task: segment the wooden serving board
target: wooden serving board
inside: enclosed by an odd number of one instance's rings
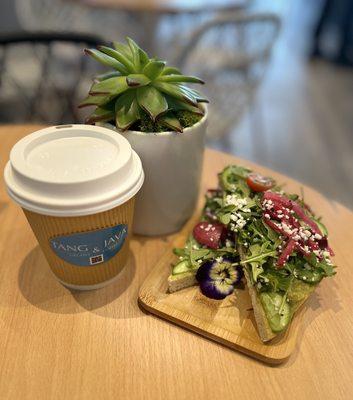
[[[221,301],[209,299],[201,293],[198,286],[187,288],[172,294],[167,292],[167,279],[171,272],[171,266],[177,259],[172,252],[173,247],[182,247],[197,218],[193,218],[181,232],[171,247],[165,253],[147,277],[140,289],[139,296],[139,303],[145,309],[154,314],[231,348],[270,364],[278,364],[283,362],[290,356],[296,345],[296,341],[304,311],[305,305],[296,313],[290,326],[285,333],[280,335],[267,344],[262,342],[258,334],[252,308],[251,300],[246,286],[240,289],[236,289],[234,293]]]

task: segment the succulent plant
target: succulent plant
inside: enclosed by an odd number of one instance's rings
[[[193,83],[204,84],[202,80],[196,77],[182,75],[178,68],[167,66],[165,61],[150,57],[131,39],[127,37],[127,44],[113,42],[114,47],[100,46],[96,49],[85,49],[85,53],[101,63],[115,70],[99,76],[96,76],[87,97],[78,107],[95,106],[94,112],[87,118],[86,123],[114,121],[117,128],[122,131],[135,127],[139,123],[152,129],[161,130],[171,130],[182,132],[183,128],[200,119],[204,113],[204,108],[199,104],[209,101],[197,91],[186,86],[185,83]]]

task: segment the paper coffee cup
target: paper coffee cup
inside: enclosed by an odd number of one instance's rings
[[[56,278],[63,284],[71,288],[84,290],[102,287],[114,280],[125,265],[128,257],[135,196],[141,187],[144,179],[143,169],[139,158],[125,138],[117,133],[101,127],[84,125],[63,125],[43,129],[26,136],[13,147],[4,174],[8,192],[11,198],[22,207],[32,229]]]

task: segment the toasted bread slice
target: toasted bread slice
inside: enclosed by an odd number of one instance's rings
[[[263,342],[267,342],[271,340],[275,337],[283,333],[283,332],[276,333],[272,331],[272,330],[267,319],[266,314],[260,300],[256,290],[252,284],[249,273],[247,267],[244,267],[244,273],[247,283],[248,288],[252,303],[255,319],[257,326],[258,332],[260,337]],[[296,303],[293,312],[292,319],[298,310],[306,301],[310,296],[309,292],[304,298]],[[315,291],[315,286],[313,286],[311,291]],[[286,327],[288,328],[290,324]]]
[[[274,338],[277,334],[273,332],[270,326],[268,321],[263,307],[257,294],[256,290],[252,284],[249,273],[248,269],[245,265],[244,270],[244,275],[246,279],[247,285],[251,299],[255,318],[259,335],[263,342],[267,342]]]
[[[168,289],[169,293],[172,293],[183,289],[189,287],[193,286],[197,284],[196,276],[196,272],[185,272],[185,273],[174,275],[170,275],[168,278]]]
[[[257,326],[259,335],[262,341],[265,342],[269,341],[277,335],[271,329],[268,321],[263,307],[259,298],[256,290],[252,283],[249,272],[249,266],[245,265],[243,269],[247,285],[251,299],[254,313],[255,319]],[[244,249],[240,247],[238,249],[241,259],[245,259]]]

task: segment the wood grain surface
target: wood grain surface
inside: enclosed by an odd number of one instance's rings
[[[232,295],[228,296],[222,301],[209,299],[201,293],[197,285],[174,293],[168,293],[168,284],[167,279],[171,272],[171,265],[179,260],[172,252],[172,247],[183,247],[198,218],[193,218],[185,226],[175,240],[158,261],[142,285],[139,292],[139,303],[146,310],[176,324],[222,344],[235,350],[240,351],[255,358],[272,365],[279,364],[287,360],[295,349],[297,338],[301,328],[303,316],[306,306],[297,311],[289,327],[284,334],[279,335],[268,344],[262,342],[257,331],[250,295],[245,285],[240,285]]]
[[[331,243],[336,252],[335,261],[339,266],[337,275],[332,279],[325,279],[309,301],[295,351],[287,362],[277,367],[271,367],[179,327],[147,314],[138,307],[137,300],[139,288],[174,237],[162,238],[137,237],[132,240],[130,261],[118,280],[110,286],[96,291],[85,293],[70,292],[55,281],[20,208],[8,200],[2,180],[0,193],[0,399],[164,399],[350,399],[352,395],[353,369],[353,264],[352,259],[353,227],[353,213],[342,206],[305,187],[305,198],[324,218],[330,232]],[[288,182],[288,190],[298,191],[301,185],[269,170],[215,151],[207,151],[201,191],[216,184],[216,172],[227,164],[236,162],[251,166],[261,172],[274,175],[281,182]],[[32,126],[2,126],[0,130],[0,166],[2,171],[12,145],[19,139],[37,128]]]

